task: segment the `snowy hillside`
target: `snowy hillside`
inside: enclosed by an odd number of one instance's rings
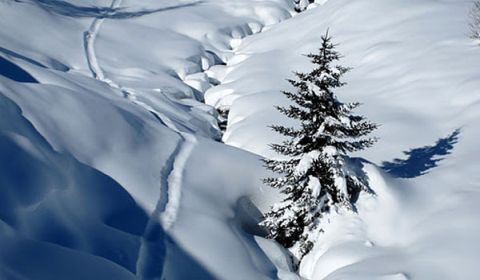
[[[480,236],[480,165],[478,161],[480,130],[480,45],[468,37],[468,16],[472,1],[339,0],[319,1],[297,15],[292,0],[135,0],[0,0],[0,267],[0,279],[406,279],[478,279],[480,250],[476,237]],[[312,66],[302,54],[315,51],[328,28],[343,55],[342,65],[354,67],[345,77],[348,84],[336,93],[344,100],[362,102],[359,112],[382,126],[374,133],[381,140],[373,147],[358,153],[375,195],[363,193],[357,203],[358,212],[335,213],[311,252],[303,260],[298,271],[294,271],[287,252],[275,242],[264,238],[267,232],[257,225],[263,214],[281,196],[259,180],[268,174],[259,159],[276,157],[267,145],[281,140],[267,125],[291,122],[273,108],[289,102],[279,91],[292,89],[285,79]],[[229,111],[225,134],[218,125],[223,121],[218,111]]]

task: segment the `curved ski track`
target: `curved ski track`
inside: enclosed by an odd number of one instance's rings
[[[156,270],[151,268],[152,264],[156,261],[150,258],[158,259],[157,266],[165,259],[166,250],[164,242],[158,244],[159,237],[162,241],[166,230],[170,229],[175,222],[181,199],[181,194],[183,171],[190,155],[197,141],[195,137],[191,134],[183,132],[178,128],[170,118],[141,101],[137,100],[135,91],[132,89],[125,88],[110,79],[106,77],[98,62],[95,52],[94,46],[96,37],[105,18],[95,18],[89,28],[84,34],[84,47],[88,66],[94,78],[107,84],[112,88],[120,90],[131,102],[144,108],[154,115],[161,123],[177,133],[180,138],[174,151],[170,156],[161,172],[161,177],[160,196],[154,211],[150,217],[141,240],[139,255],[137,262],[137,273],[141,278],[150,277],[154,274]],[[111,9],[116,9],[121,4],[121,0],[112,0]],[[161,268],[157,273],[156,277],[161,275]],[[159,215],[161,224],[159,226],[158,219]],[[155,248],[162,252],[154,252]]]
[[[105,19],[116,19],[125,17],[117,17],[115,14],[123,0],[113,0],[108,11],[113,11],[107,16],[97,16],[92,22],[88,30],[84,32],[84,47],[88,66],[94,78],[107,84],[111,87],[121,91],[125,97],[133,103],[144,108],[152,114],[163,124],[178,134],[180,138],[173,152],[168,159],[161,171],[160,194],[155,209],[151,214],[142,237],[137,263],[137,276],[141,279],[162,279],[163,271],[163,264],[165,260],[167,251],[165,239],[165,231],[167,231],[172,227],[176,220],[181,200],[183,173],[189,158],[197,142],[196,138],[193,134],[182,131],[178,128],[172,120],[162,113],[157,111],[149,105],[138,100],[135,90],[123,87],[114,81],[106,77],[98,62],[95,51],[95,40],[102,24]],[[231,59],[235,58],[237,48],[232,48],[233,55]],[[147,13],[136,13],[130,17],[141,16]],[[236,42],[240,46],[240,40],[256,34],[252,34],[240,39]],[[157,11],[162,11],[165,9],[160,9]],[[163,242],[158,243],[159,240]]]

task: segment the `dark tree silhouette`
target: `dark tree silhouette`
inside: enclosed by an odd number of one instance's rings
[[[316,234],[321,231],[321,217],[335,207],[344,207],[351,210],[353,201],[361,190],[370,190],[364,181],[347,168],[347,153],[364,149],[372,145],[377,139],[365,137],[378,126],[367,121],[364,117],[351,113],[360,103],[341,103],[332,91],[346,84],[340,78],[350,69],[333,64],[341,58],[327,32],[321,39],[321,46],[318,53],[306,55],[316,67],[309,73],[295,73],[296,78],[288,81],[296,88],[296,92],[282,92],[295,104],[285,107],[276,107],[280,112],[300,122],[299,128],[275,125],[271,128],[287,138],[282,144],[271,144],[272,149],[287,158],[283,160],[264,160],[266,167],[281,176],[264,179],[264,183],[272,187],[280,189],[286,196],[283,202],[274,205],[266,215],[262,223],[270,232],[269,237],[275,239],[285,247],[290,248],[296,258],[300,259],[311,250]]]
[[[437,166],[440,161],[444,159],[444,157],[450,154],[458,140],[460,133],[460,129],[457,129],[448,136],[444,138],[440,138],[434,145],[415,148],[408,151],[404,151],[404,154],[409,157],[406,159],[401,159],[397,158],[389,162],[382,162],[382,169],[393,177],[402,178],[414,178],[426,174],[431,169]]]

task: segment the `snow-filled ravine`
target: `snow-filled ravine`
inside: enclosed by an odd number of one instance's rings
[[[469,1],[395,0],[318,0],[304,12],[296,14],[291,0],[2,0],[0,10],[0,279],[369,279],[478,279],[480,255],[480,160],[480,46],[468,37],[468,14],[473,3]],[[259,180],[268,175],[259,159],[276,156],[267,145],[283,140],[267,126],[291,123],[273,107],[288,104],[281,90],[292,90],[286,79],[311,67],[304,54],[315,51],[327,28],[343,54],[342,65],[354,68],[344,77],[348,84],[336,93],[342,100],[362,102],[358,112],[382,126],[374,133],[380,140],[375,146],[352,156],[360,157],[374,194],[362,194],[357,203],[357,213],[344,212],[333,215],[310,253],[302,261],[298,271],[293,271],[287,252],[275,242],[264,238],[265,230],[257,226],[263,212],[282,197]],[[216,109],[229,112],[226,131],[220,131],[218,120],[222,118]]]

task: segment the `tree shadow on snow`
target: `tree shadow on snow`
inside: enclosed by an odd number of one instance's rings
[[[370,188],[368,176],[364,169],[365,164],[370,164],[372,163],[362,158],[354,157],[353,158],[345,157],[346,170],[350,176],[357,178],[360,182],[366,189],[362,190],[367,191],[370,193],[375,194],[374,190]],[[352,196],[350,200],[354,211],[357,212],[356,203],[361,193],[362,189],[361,189],[351,193]]]
[[[414,178],[426,174],[431,169],[437,166],[439,161],[443,160],[446,155],[450,154],[458,140],[460,133],[460,129],[457,129],[448,136],[444,138],[440,138],[434,145],[415,148],[408,151],[404,151],[404,154],[409,157],[406,159],[395,159],[390,162],[382,162],[382,169],[392,176],[398,178]]]
[[[137,17],[154,13],[193,6],[203,2],[199,1],[154,9],[137,11],[133,12],[123,11],[123,8],[102,7],[94,6],[78,6],[67,1],[55,0],[14,0],[17,2],[33,2],[39,4],[39,6],[50,12],[53,12],[64,16],[77,17],[107,18],[114,19],[125,19]]]
[[[263,215],[261,212],[248,197],[241,197],[237,202],[235,213],[235,217],[232,219],[230,224],[233,230],[249,251],[256,252],[250,256],[252,256],[251,260],[259,271],[260,271],[265,275],[272,279],[277,279],[277,269],[263,250],[259,246],[259,245],[255,239],[255,236],[266,238],[269,232],[258,224],[263,219]]]
[[[3,115],[0,119],[0,249],[0,279],[13,279],[12,274],[24,279],[133,279],[140,275],[145,279],[215,279],[210,273],[171,238],[154,218],[149,218],[147,214],[121,185],[112,178],[98,170],[79,161],[69,153],[56,151],[23,114],[21,108],[0,92],[0,111]]]

